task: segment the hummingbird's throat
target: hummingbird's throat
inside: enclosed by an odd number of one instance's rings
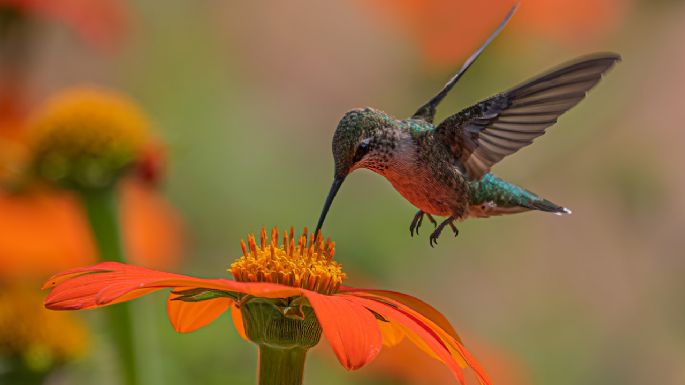
[[[241,241],[243,256],[231,264],[229,270],[237,282],[263,282],[276,283],[294,287],[299,287],[325,294],[332,294],[336,292],[346,276],[338,262],[332,260],[335,250],[335,243],[328,240],[324,242],[320,234],[316,238],[314,233],[307,239],[307,229],[295,240],[293,228],[282,234],[282,244],[278,245],[279,237],[279,230],[273,227],[270,238],[263,227],[260,236],[260,242],[258,246],[253,234],[249,234],[247,242]]]

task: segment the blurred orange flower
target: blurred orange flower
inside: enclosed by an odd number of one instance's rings
[[[116,45],[125,33],[128,28],[130,16],[128,9],[124,1],[117,0],[0,0],[0,7],[11,7],[36,17],[54,20],[64,23],[70,27],[85,40],[98,47],[107,48]]]
[[[24,179],[28,160],[27,115],[20,98],[14,98],[0,90],[0,107],[4,107],[0,116],[0,214],[0,276],[47,276],[57,271],[93,263],[99,259],[83,210],[72,193],[33,184]],[[165,166],[164,148],[158,143],[153,141],[145,144],[130,176],[125,179],[120,187],[120,214],[125,245],[127,252],[135,263],[152,267],[170,267],[178,262],[183,246],[182,221],[171,205],[159,194],[157,187]]]
[[[562,43],[571,44],[599,38],[609,32],[619,24],[630,7],[633,0],[526,0],[521,3],[520,12],[512,21],[512,28],[549,39],[557,40]]]
[[[372,8],[376,15],[394,24],[411,35],[417,42],[427,62],[437,66],[451,65],[469,56],[493,31],[516,1],[512,0],[491,1],[455,0],[373,0],[357,2],[364,8]],[[565,43],[572,43],[597,37],[614,27],[628,8],[630,1],[620,0],[524,0],[512,20],[510,28]]]

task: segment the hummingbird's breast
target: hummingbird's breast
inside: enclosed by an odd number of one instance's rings
[[[467,191],[463,176],[454,164],[454,160],[448,152],[438,148],[439,144],[435,144],[431,134],[418,137],[408,132],[402,132],[399,136],[393,156],[389,159],[384,169],[375,171],[385,177],[402,196],[419,209],[430,214],[442,216],[461,216],[467,204]]]

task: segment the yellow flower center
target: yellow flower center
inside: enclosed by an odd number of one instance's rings
[[[81,357],[86,352],[89,342],[89,338],[85,325],[78,319],[71,314],[64,312],[53,312],[42,307],[43,295],[31,285],[3,284],[0,288],[0,352],[22,358],[27,365],[35,370],[45,370],[54,365]]]
[[[237,281],[246,282],[268,282],[303,288],[325,294],[331,294],[337,291],[342,282],[346,277],[340,264],[332,260],[335,250],[335,244],[328,239],[325,243],[322,237],[311,234],[308,243],[306,227],[301,236],[295,239],[292,227],[289,233],[284,231],[282,237],[282,243],[279,247],[279,232],[277,228],[273,228],[269,239],[264,228],[261,232],[259,246],[251,233],[248,237],[248,242],[241,241],[243,256],[233,263],[229,270]]]
[[[56,96],[47,103],[34,119],[31,132],[31,139],[35,171],[41,176],[52,181],[65,183],[79,187],[102,187],[113,183],[122,172],[136,161],[148,138],[150,123],[136,105],[126,97],[117,93],[94,88],[83,87],[66,91]]]

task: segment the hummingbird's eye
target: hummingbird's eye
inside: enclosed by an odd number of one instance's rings
[[[361,142],[358,146],[355,153],[353,160],[355,163],[362,159],[369,151],[371,147],[370,144],[370,138],[362,141]]]

